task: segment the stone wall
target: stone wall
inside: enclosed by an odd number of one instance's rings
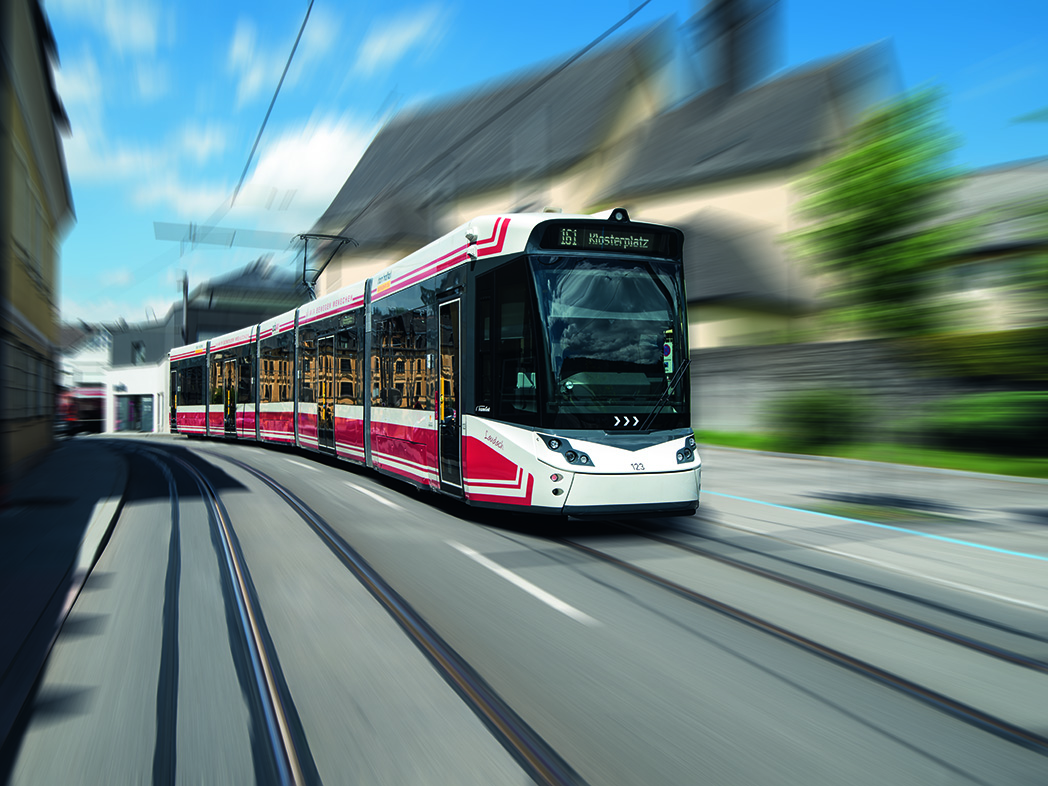
[[[788,393],[809,389],[843,389],[867,394],[874,413],[874,424],[890,432],[900,419],[923,412],[938,398],[981,389],[924,376],[884,342],[877,341],[842,342],[716,348],[693,351],[691,371],[694,426],[699,429],[750,432],[767,430],[767,406]]]

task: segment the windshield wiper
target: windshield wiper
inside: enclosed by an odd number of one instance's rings
[[[658,414],[668,401],[670,396],[674,389],[690,366],[691,361],[689,357],[680,366],[670,379],[664,391],[643,423],[640,427],[640,430],[647,430]]]

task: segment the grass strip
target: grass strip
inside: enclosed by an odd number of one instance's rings
[[[701,445],[722,446],[765,451],[819,455],[994,474],[1036,478],[1048,478],[1048,458],[1021,457],[954,451],[888,443],[851,443],[799,449],[776,435],[768,434],[696,430],[696,440]]]

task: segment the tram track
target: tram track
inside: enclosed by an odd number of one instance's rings
[[[586,782],[559,754],[512,709],[470,664],[441,637],[411,605],[354,549],[319,515],[287,488],[267,474],[244,462],[214,451],[204,450],[207,455],[237,467],[265,484],[306,523],[327,547],[393,618],[456,693],[535,782],[552,786],[580,786]]]
[[[581,779],[477,674],[389,585],[382,577],[319,516],[291,491],[263,472],[235,458],[211,451],[203,451],[252,475],[273,491],[310,526],[322,541],[384,607],[453,688],[502,744],[538,783],[581,783]],[[575,540],[554,538],[556,543],[670,591],[679,596],[741,622],[931,706],[962,721],[1043,756],[1048,754],[1048,737],[934,687],[877,665],[876,660],[857,656],[760,615]],[[605,523],[654,543],[714,561],[896,625],[1025,670],[1037,677],[1048,673],[1048,665],[1044,661],[981,642],[765,568],[759,567],[619,522]]]
[[[603,550],[570,538],[553,538],[557,544],[666,590],[684,599],[754,628],[921,701],[972,725],[1043,755],[1048,755],[1048,737],[1017,724],[877,665],[869,660],[848,653],[758,614],[640,566]],[[882,619],[888,622],[1023,669],[1035,677],[1048,673],[1048,663],[996,648],[861,602],[752,565],[718,555],[618,522],[606,523],[642,539],[719,562],[728,566]]]
[[[1048,644],[1048,636],[1043,636],[987,616],[974,613],[957,606],[938,602],[887,586],[836,571],[832,571],[743,544],[735,540],[716,537],[707,532],[684,533],[706,542],[716,544],[737,552],[743,552],[756,558],[773,561],[787,567],[810,573],[853,586],[858,590],[868,590],[904,602],[918,605],[932,612],[945,614],[966,622],[1008,635],[1042,644]],[[702,524],[728,530],[742,536],[808,550],[812,548],[788,539],[739,527],[714,519],[702,519]],[[993,600],[1015,606],[1024,611],[1029,610],[1042,611],[1041,607],[1026,602],[995,595]],[[673,543],[687,549],[693,548],[704,556],[724,558],[709,550],[667,539]],[[816,551],[836,558],[855,559],[854,555],[816,547]],[[884,566],[888,569],[912,577],[916,575],[923,580],[928,577],[904,571],[895,566]],[[972,593],[975,588],[953,585],[944,585],[950,589]],[[636,528],[631,528],[647,536],[652,534]],[[740,566],[750,564],[735,560]]]
[[[233,592],[237,616],[263,715],[267,747],[272,759],[278,782],[284,786],[299,786],[307,782],[289,719],[288,698],[283,696],[276,677],[277,661],[263,634],[261,612],[250,588],[250,579],[246,564],[232,531],[231,521],[214,486],[204,473],[190,462],[165,450],[142,448],[143,453],[162,468],[171,485],[173,515],[177,521],[178,496],[166,462],[176,465],[194,481],[207,508],[210,521],[215,530],[222,548],[222,561]]]
[[[776,583],[811,594],[861,612],[936,638],[983,653],[1015,665],[1048,675],[1048,662],[1028,655],[988,643],[920,620],[911,616],[819,586],[812,582],[803,580],[695,545],[652,533],[630,524],[619,524],[625,528],[648,540],[703,557]],[[1040,643],[1048,643],[1047,638],[953,609],[841,574],[831,574],[827,571],[792,562],[798,568],[812,570],[841,582],[848,583],[934,609],[939,612],[964,617],[968,621]],[[740,547],[745,551],[767,557],[757,550]],[[721,543],[715,539],[702,538]]]

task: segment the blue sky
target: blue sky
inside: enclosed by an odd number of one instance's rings
[[[199,245],[193,248],[155,239],[153,221],[206,224],[218,217],[220,226],[294,233],[308,231],[338,190],[384,119],[397,109],[432,100],[542,61],[555,62],[584,46],[638,6],[640,2],[571,0],[549,5],[477,1],[352,3],[317,0],[235,206],[224,209],[241,175],[309,3],[256,1],[44,0],[61,56],[55,80],[73,125],[65,149],[77,220],[61,246],[61,312],[65,320],[138,322],[165,315],[179,295],[181,275],[187,271],[192,286],[246,264],[267,251]],[[891,42],[904,87],[941,86],[947,99],[947,119],[961,140],[956,163],[976,168],[1048,154],[1048,9],[1046,0],[930,2],[926,0],[780,0],[778,65],[788,68],[878,41]],[[619,34],[674,15],[682,22],[696,10],[691,0],[651,0]],[[297,260],[292,250],[273,252],[272,262],[291,269]],[[1014,119],[1039,112],[1043,121],[1018,123]]]

